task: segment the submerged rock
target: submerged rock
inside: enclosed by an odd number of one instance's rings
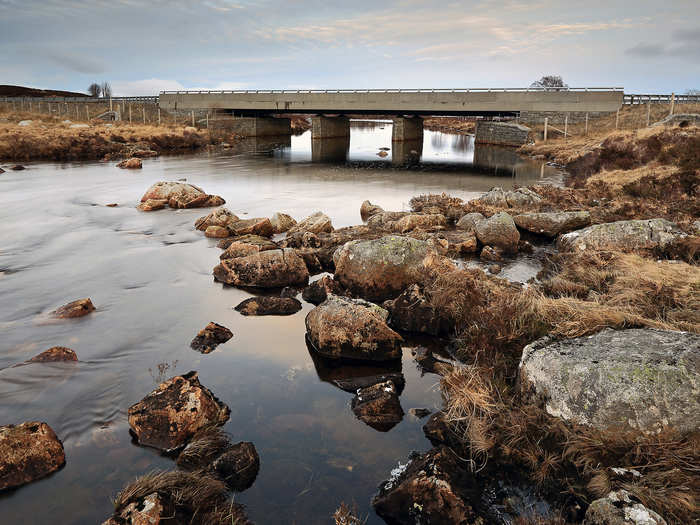
[[[365,200],[361,205],[360,210],[360,214],[363,221],[368,219],[372,216],[378,213],[384,212],[383,208],[377,205],[372,204],[369,200]]]
[[[176,450],[182,446],[202,428],[224,424],[229,419],[230,408],[215,397],[207,388],[200,384],[197,373],[193,371],[181,376],[174,377],[166,381],[140,401],[128,408],[128,419],[131,430],[136,437],[139,444],[153,447],[168,452]]]
[[[298,223],[287,231],[287,237],[297,232],[310,232],[315,234],[324,233],[329,233],[333,231],[333,228],[331,220],[328,216],[321,212],[316,212]]]
[[[228,487],[238,491],[242,491],[250,487],[256,479],[259,470],[260,462],[259,456],[253,443],[249,442],[241,442],[232,446],[214,461],[212,465],[213,471],[218,478],[225,482]]]
[[[69,303],[59,308],[52,312],[52,316],[58,318],[63,319],[81,317],[87,315],[96,309],[89,298],[84,298]]]
[[[621,330],[606,329],[594,335],[552,342],[547,337],[525,347],[520,364],[520,377],[523,390],[544,399],[547,413],[565,420],[602,429],[610,427],[632,428],[644,432],[655,432],[667,426],[682,432],[700,430],[700,335],[689,333],[642,328]]]
[[[647,220],[634,220],[620,221],[593,225],[586,228],[562,235],[558,240],[557,246],[561,250],[575,251],[594,250],[631,250],[664,248],[673,241],[685,235],[676,224],[664,219],[649,219]]]
[[[48,362],[55,362],[78,361],[76,353],[71,349],[59,346],[55,346],[39,354],[28,361],[34,363],[39,362],[43,363]]]
[[[277,212],[271,217],[270,222],[273,228],[273,232],[277,234],[286,232],[297,224],[297,221],[289,215],[283,213]]]
[[[550,237],[555,237],[560,234],[585,227],[589,225],[591,220],[589,211],[579,211],[577,212],[557,212],[527,213],[514,216],[513,219],[516,225],[525,230]]]
[[[525,187],[521,187],[514,190],[505,192],[505,195],[508,206],[513,207],[524,207],[539,203],[542,199],[537,193]]]
[[[140,210],[146,212],[150,211],[154,211],[164,209],[168,202],[167,200],[157,199],[149,199],[140,203],[136,208]]]
[[[416,408],[410,408],[408,412],[409,412],[409,415],[418,419],[421,419],[431,414],[431,410],[426,408],[420,408],[414,407]]]
[[[335,279],[347,289],[369,300],[380,301],[395,297],[410,285],[419,281],[425,276],[425,272],[436,262],[437,252],[428,242],[406,237],[391,235],[374,240],[362,241],[351,241],[345,244],[334,257],[336,266]]]
[[[401,344],[403,339],[386,324],[388,312],[379,306],[360,300],[355,300],[339,296],[329,295],[327,300],[309,312],[305,320],[308,339],[316,351],[327,357],[337,359],[353,359],[373,361],[386,361],[401,358]]]
[[[305,285],[309,277],[309,273],[303,259],[292,249],[284,249],[268,250],[243,257],[224,260],[214,268],[213,274],[216,280],[230,285],[267,288],[272,288],[297,285]]]
[[[21,171],[26,169],[26,167],[22,165],[14,165],[10,167],[11,170],[16,171]]]
[[[422,333],[437,336],[446,334],[450,331],[451,325],[429,302],[419,285],[415,284],[410,286],[405,290],[394,300],[385,301],[382,306],[390,312],[389,324],[394,328],[406,332]]]
[[[43,422],[26,422],[18,425],[0,426],[0,491],[29,483],[44,477],[57,470],[65,464],[65,455],[63,445],[49,425]]]
[[[353,398],[351,406],[353,411],[357,418],[376,430],[386,432],[402,421],[404,413],[400,404],[397,386],[390,380],[363,388],[358,389],[355,397]]]
[[[520,239],[520,235],[511,216],[504,212],[500,212],[487,219],[479,221],[475,224],[475,230],[478,240],[483,244],[498,247],[508,252],[513,252],[517,251],[518,243]]]
[[[219,345],[228,341],[233,337],[233,333],[227,328],[211,321],[204,329],[200,330],[191,343],[191,348],[199,351],[204,354],[211,353]]]
[[[604,498],[597,499],[590,504],[585,515],[583,525],[667,525],[667,522],[660,515],[646,507],[633,497],[630,493],[622,489],[616,491],[612,491]]]
[[[296,298],[267,296],[260,296],[247,299],[243,301],[235,307],[235,310],[246,316],[283,315],[291,315],[301,310],[303,306]]]
[[[117,164],[117,167],[123,169],[142,169],[142,162],[140,158],[132,157],[134,158],[127,159],[122,161]]]
[[[217,226],[227,228],[232,224],[240,220],[238,217],[225,207],[221,207],[214,210],[207,215],[196,220],[194,225],[197,230],[204,231],[210,226]]]

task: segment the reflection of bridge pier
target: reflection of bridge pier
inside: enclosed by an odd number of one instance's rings
[[[411,166],[419,164],[423,149],[423,139],[416,140],[392,141],[392,164],[398,166]]]
[[[311,142],[312,158],[312,162],[327,163],[342,163],[346,162],[350,144],[350,134],[344,137],[326,138],[312,138]]]
[[[291,135],[281,135],[279,136],[263,136],[243,137],[233,142],[231,150],[238,155],[240,153],[263,152],[271,151],[283,147],[291,147]]]

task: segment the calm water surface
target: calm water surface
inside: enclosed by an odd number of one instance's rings
[[[401,367],[407,383],[400,400],[407,416],[389,432],[378,432],[355,418],[350,408],[352,396],[331,384],[332,379],[368,373],[355,367],[329,368],[313,360],[304,342],[304,318],[311,305],[292,317],[245,318],[231,308],[251,294],[213,282],[211,273],[221,251],[193,227],[194,220],[209,210],[163,210],[145,214],[134,209],[141,195],[154,181],[184,179],[226,199],[228,208],[242,217],[269,216],[280,210],[299,219],[321,209],[340,227],[360,223],[359,206],[365,198],[390,210],[405,210],[412,195],[444,192],[470,199],[495,185],[508,186],[560,181],[556,171],[504,151],[474,148],[472,137],[426,132],[423,143],[403,145],[383,159],[377,156],[380,147],[392,147],[390,123],[354,124],[351,140],[311,145],[309,134],[284,139],[248,140],[225,152],[145,160],[142,171],[118,170],[113,163],[29,164],[27,171],[0,174],[0,425],[38,419],[50,423],[65,445],[67,465],[52,476],[0,496],[0,523],[95,524],[111,514],[111,499],[126,482],[153,469],[172,469],[175,463],[152,450],[131,444],[126,410],[170,376],[197,369],[201,382],[232,408],[226,429],[237,440],[254,441],[261,458],[260,473],[253,487],[235,497],[258,523],[327,523],[340,501],[355,502],[371,524],[381,522],[368,503],[378,484],[413,450],[429,450],[420,422],[407,414],[410,407],[439,407],[436,376],[419,374],[408,349],[417,342],[408,338]],[[208,356],[189,349],[190,340],[211,320],[229,327],[236,335]],[[90,296],[98,311],[82,319],[48,323],[44,314],[69,301]],[[57,344],[75,349],[80,363],[35,364],[12,367]]]

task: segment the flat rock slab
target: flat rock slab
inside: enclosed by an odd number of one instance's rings
[[[386,322],[389,312],[378,306],[361,300],[351,299],[330,294],[325,301],[310,312],[306,318],[307,339],[318,353],[333,359],[351,359],[371,361],[387,361],[401,358],[401,344],[403,340],[400,335],[391,329]]]
[[[96,309],[89,298],[73,301],[60,307],[51,313],[52,316],[61,319],[81,317],[87,315]]]
[[[586,228],[562,235],[558,240],[557,246],[560,250],[573,251],[598,250],[631,250],[663,248],[674,240],[685,235],[676,224],[664,219],[649,219],[647,220],[636,220],[620,221],[593,225]]]
[[[565,420],[602,429],[610,427],[630,428],[646,432],[655,432],[666,426],[682,432],[700,430],[700,335],[683,332],[642,329],[613,330],[608,328],[594,335],[553,342],[545,338],[525,347],[520,364],[521,383],[524,390],[544,399],[547,413]]]
[[[334,228],[333,228],[331,220],[327,215],[319,211],[311,215],[290,228],[287,230],[287,237],[298,232],[310,232],[315,234],[332,232]]]
[[[214,268],[213,272],[216,280],[230,285],[266,288],[273,288],[298,285],[305,285],[308,281],[309,275],[307,267],[303,259],[292,249],[279,249],[277,250],[268,250],[242,257],[224,260]]]
[[[65,456],[63,445],[49,425],[43,422],[26,422],[19,425],[0,426],[0,490],[20,486],[44,477],[57,470],[65,464]]]
[[[235,310],[246,316],[281,315],[291,315],[303,309],[301,303],[297,299],[288,297],[280,297],[262,296],[260,297],[254,297],[244,300],[235,307]]]
[[[588,226],[591,222],[590,213],[587,211],[579,211],[575,212],[555,212],[527,213],[514,216],[513,220],[518,227],[536,234],[552,237]]]
[[[204,354],[210,353],[219,345],[228,341],[233,337],[233,333],[227,328],[211,321],[204,329],[200,330],[191,343],[191,348],[199,351]]]
[[[189,439],[204,427],[224,424],[229,419],[230,411],[228,406],[219,400],[205,387],[200,384],[196,371],[181,376],[177,376],[163,383],[155,390],[128,409],[128,420],[132,432],[136,437],[139,444],[156,448],[168,452],[172,452],[185,445]]]

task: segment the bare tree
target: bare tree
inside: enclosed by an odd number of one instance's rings
[[[92,97],[98,97],[102,94],[102,90],[101,86],[97,83],[92,83],[88,88],[88,94]]]
[[[700,89],[695,89],[695,88],[693,89],[688,89],[685,94],[687,95],[700,96]]]
[[[107,98],[111,98],[112,96],[112,91],[110,83],[106,81],[102,82],[101,86],[102,97]]]
[[[565,84],[561,76],[555,75],[545,75],[538,80],[532,83],[529,87],[542,88],[568,88],[568,84]]]

